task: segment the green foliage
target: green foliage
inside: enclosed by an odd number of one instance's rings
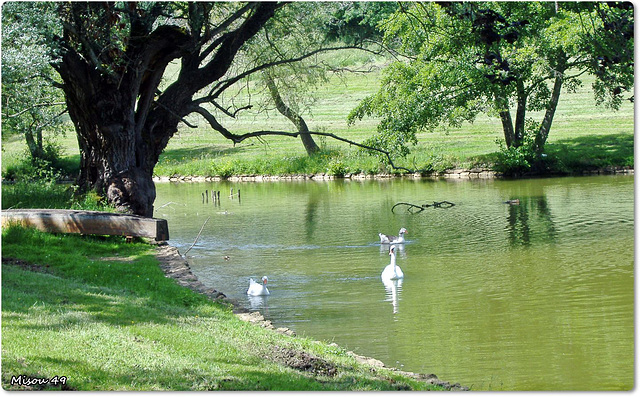
[[[595,2],[572,5],[576,7],[581,6],[593,11],[590,15],[591,23],[597,24],[600,28],[588,33],[585,38],[586,46],[590,54],[590,70],[597,78],[593,85],[596,102],[617,110],[621,105],[625,93],[632,94],[628,99],[633,102],[634,70],[634,4],[630,2],[615,2],[601,3]]]
[[[500,141],[499,143],[500,147],[495,166],[496,171],[500,172],[508,176],[517,176],[522,175],[530,171],[534,160],[535,153],[533,149],[530,145],[525,145],[517,147],[514,146],[507,148]]]
[[[30,208],[53,209],[70,209],[104,211],[113,212],[114,208],[106,204],[103,197],[99,196],[93,190],[83,194],[78,194],[74,186],[66,184],[61,184],[51,179],[29,180],[21,180],[14,183],[4,183],[2,187],[2,209]]]
[[[2,5],[2,132],[3,136],[14,134],[22,134],[26,140],[30,156],[35,159],[42,159],[53,163],[58,157],[59,153],[50,137],[62,133],[60,116],[64,110],[63,93],[53,85],[56,79],[51,63],[55,61],[55,56],[48,42],[56,26],[54,14],[56,3],[7,2]]]
[[[538,153],[535,149],[535,137],[536,131],[539,127],[535,120],[529,119],[526,126],[525,135],[522,140],[522,145],[507,147],[499,140],[495,141],[499,146],[494,167],[495,170],[502,173],[507,176],[520,176],[532,171],[543,171],[540,169],[544,164],[547,154]]]
[[[606,92],[618,92],[629,89],[633,75],[631,58],[620,56],[604,65],[607,57],[595,55],[608,43],[604,35],[596,32],[607,23],[611,34],[618,27],[629,37],[613,45],[627,55],[634,42],[628,31],[633,18],[626,7],[593,6],[577,7],[540,2],[449,2],[445,3],[406,3],[383,23],[387,44],[403,54],[406,58],[387,67],[378,92],[365,98],[347,117],[350,124],[369,116],[380,118],[376,137],[369,141],[397,154],[406,155],[420,131],[433,131],[439,127],[456,128],[465,122],[473,122],[479,113],[506,118],[513,108],[517,110],[512,120],[503,124],[507,145],[526,146],[518,137],[524,135],[524,123],[528,112],[545,111],[553,105],[552,95],[556,95],[549,86],[560,72],[563,76],[562,84],[572,91],[581,84],[580,75],[594,69],[594,61],[602,67],[594,88],[599,103]],[[538,131],[539,145],[544,145],[552,119],[538,116],[541,120]],[[517,149],[512,153],[505,152],[503,157],[524,166],[526,154]],[[612,47],[608,46],[608,56],[613,57]]]
[[[360,43],[366,40],[376,40],[381,38],[382,33],[378,28],[381,22],[387,18],[391,14],[397,10],[399,4],[391,2],[344,2],[335,4],[335,9],[331,14],[331,19],[325,23],[325,29],[326,35],[329,40],[345,42],[351,44]]]

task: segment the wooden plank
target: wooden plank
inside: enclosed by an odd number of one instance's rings
[[[169,239],[167,220],[162,219],[150,218],[132,215],[94,211],[26,209],[2,210],[1,222],[3,227],[10,223],[15,223],[36,228],[42,231],[57,233],[74,233],[98,235],[116,235],[153,238],[157,241],[164,241]]]

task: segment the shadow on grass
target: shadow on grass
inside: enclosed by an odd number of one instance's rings
[[[225,156],[241,153],[247,150],[247,148],[252,146],[255,144],[249,144],[247,145],[239,145],[232,147],[225,147],[225,148],[214,146],[210,146],[187,148],[170,149],[162,152],[159,163],[171,161],[176,161],[181,162],[181,161],[197,159],[213,159]]]
[[[3,295],[8,298],[3,304],[3,322],[12,323],[14,327],[22,329],[57,331],[66,329],[70,326],[101,322],[114,326],[129,326],[145,322],[152,322],[158,324],[173,322],[165,313],[167,308],[157,304],[150,299],[119,293],[104,287],[89,286],[48,274],[24,270],[4,263],[2,271],[3,285]],[[24,314],[37,312],[49,319],[45,321],[24,321]]]
[[[569,138],[547,143],[544,151],[548,156],[546,163],[547,172],[553,174],[563,174],[601,169],[609,166],[620,167],[634,167],[634,135],[622,133],[620,134],[591,135]],[[496,164],[499,160],[499,151],[477,156],[473,158],[476,164]]]
[[[557,157],[568,169],[577,171],[587,169],[592,169],[610,166],[634,166],[634,135],[630,134],[608,134],[606,135],[591,135],[567,139],[563,139],[547,144],[546,149],[547,154]]]
[[[17,227],[9,227],[2,231],[3,245],[2,287],[3,297],[12,297],[3,302],[3,309],[19,312],[26,312],[34,308],[42,310],[59,307],[87,315],[92,320],[118,326],[130,325],[142,322],[166,323],[169,317],[179,316],[208,300],[206,297],[184,288],[164,276],[154,255],[136,244],[125,244],[123,238],[118,236],[102,237],[67,235],[54,235]],[[132,261],[112,260],[89,260],[90,255],[106,256],[135,257]],[[64,321],[75,322],[74,317],[65,317]],[[31,265],[44,259],[48,262]],[[20,260],[7,260],[7,258],[20,258]],[[39,301],[44,308],[38,308]]]

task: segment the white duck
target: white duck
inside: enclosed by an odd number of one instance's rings
[[[404,275],[400,267],[396,265],[395,245],[391,245],[389,252],[389,254],[391,257],[390,264],[386,266],[381,275],[382,280],[396,280],[403,279]]]
[[[249,287],[247,291],[247,294],[251,296],[259,296],[270,295],[270,293],[266,286],[267,282],[267,277],[263,275],[262,280],[262,284],[255,282],[251,277],[249,283]]]
[[[404,235],[408,233],[408,232],[404,227],[399,230],[398,236],[384,235],[386,234],[379,233],[380,241],[381,244],[400,244],[405,242]]]

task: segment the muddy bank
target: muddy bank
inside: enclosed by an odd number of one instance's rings
[[[180,285],[207,296],[213,300],[221,303],[230,305],[233,311],[240,319],[283,334],[294,337],[295,333],[287,328],[276,328],[270,321],[265,319],[259,312],[251,312],[244,308],[236,301],[227,297],[224,293],[208,287],[201,283],[191,271],[188,261],[180,255],[178,249],[166,243],[162,243],[157,246],[157,257],[160,263],[159,265],[167,277],[173,278]],[[469,390],[469,387],[462,386],[458,383],[453,384],[441,380],[434,374],[427,375],[401,371],[397,369],[385,367],[384,363],[376,359],[359,355],[351,351],[346,352],[359,362],[380,368],[386,368],[417,380],[442,387],[448,390],[458,391]],[[309,370],[313,372],[331,373],[334,369],[328,368],[323,360],[302,352],[289,352],[278,351],[278,356],[284,364],[302,370]]]

